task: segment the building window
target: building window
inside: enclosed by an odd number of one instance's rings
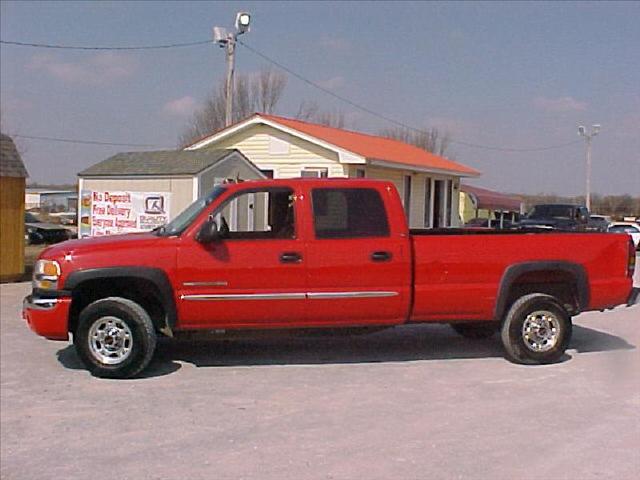
[[[453,180],[446,180],[445,182],[446,188],[445,192],[446,196],[445,210],[444,217],[444,226],[449,227],[451,226],[452,214],[453,190]]]
[[[408,223],[410,224],[410,219],[411,197],[411,181],[412,179],[410,175],[404,175],[403,193],[403,197],[404,207]]]
[[[358,178],[365,178],[366,173],[365,170],[366,169],[358,168],[357,168],[355,172],[356,173],[355,177]]]
[[[444,223],[444,180],[435,180],[434,183],[433,208],[433,228],[439,228],[445,226]]]
[[[301,172],[301,178],[328,178],[328,168],[304,168]]]
[[[431,182],[431,178],[425,178],[425,186],[424,209],[424,228],[431,228],[432,211],[431,192],[432,194]]]
[[[386,211],[381,197],[377,190],[352,188],[348,189],[324,189],[313,189],[312,196],[315,236],[319,239],[348,238],[377,237],[389,237],[389,228]]]
[[[259,171],[267,178],[272,179],[274,178],[274,170],[272,169],[264,169]]]

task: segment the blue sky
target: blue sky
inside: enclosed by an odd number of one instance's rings
[[[640,193],[640,3],[526,3],[280,2],[1,2],[1,36],[2,40],[60,44],[121,46],[178,43],[209,39],[213,25],[231,26],[237,10],[252,12],[252,30],[242,40],[307,78],[370,109],[416,127],[436,126],[450,131],[455,141],[514,148],[543,147],[577,140],[576,125],[600,123],[603,131],[593,142],[593,191],[601,194]],[[224,75],[224,53],[214,45],[167,50],[124,52],[97,52],[46,50],[2,45],[0,61],[2,128],[9,133],[174,147],[191,113]],[[585,179],[585,142],[563,148],[538,152],[510,153],[453,145],[449,152],[456,160],[482,171],[484,175],[471,183],[507,192],[583,194]],[[33,182],[73,182],[76,172],[115,153],[133,148],[65,144],[23,139],[19,142]],[[326,110],[343,110],[353,129],[374,133],[391,125],[328,96],[291,77],[277,113],[294,116],[301,101],[314,100]],[[237,71],[249,74],[269,64],[242,47],[238,47]]]

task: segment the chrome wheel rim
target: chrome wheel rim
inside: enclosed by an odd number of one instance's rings
[[[560,334],[560,322],[556,314],[549,311],[540,310],[532,312],[526,317],[522,327],[522,337],[527,348],[534,352],[541,353],[549,351],[555,347],[558,341]]]
[[[131,353],[133,343],[132,338],[132,332],[126,323],[117,317],[108,316],[97,319],[91,326],[89,330],[88,341],[89,350],[91,354],[98,362],[108,365],[114,365],[122,363],[128,358]]]

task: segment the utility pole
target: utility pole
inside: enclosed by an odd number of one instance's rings
[[[235,32],[228,32],[224,27],[213,27],[214,40],[221,48],[225,48],[226,54],[226,65],[227,69],[225,89],[225,126],[230,126],[233,120],[233,96],[234,80],[235,58],[235,49],[238,36],[250,31],[250,14],[245,12],[240,12],[236,14],[235,28]]]
[[[226,56],[227,72],[225,90],[225,99],[226,103],[225,114],[225,127],[230,126],[232,122],[233,106],[234,69],[235,57],[235,38],[230,38],[226,45]]]
[[[586,187],[585,204],[588,210],[591,211],[591,151],[592,139],[599,133],[601,126],[600,124],[592,125],[591,133],[587,133],[585,126],[578,126],[578,134],[584,137],[586,142]]]

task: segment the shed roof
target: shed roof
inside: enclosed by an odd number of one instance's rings
[[[77,176],[158,176],[195,175],[212,166],[232,156],[239,156],[245,161],[250,162],[238,150],[228,149],[221,149],[217,150],[188,151],[176,150],[151,151],[143,152],[129,152],[119,153],[80,172]]]
[[[482,188],[463,184],[460,187],[461,191],[469,194],[474,197],[477,208],[482,209],[511,211],[519,212],[523,200],[519,197],[505,194]]]
[[[312,137],[325,143],[352,153],[371,161],[377,161],[388,162],[408,169],[415,167],[446,172],[460,176],[477,176],[481,173],[472,168],[426,151],[422,149],[395,139],[321,125],[294,119],[260,113],[256,113],[252,117],[200,139],[187,148],[197,149],[206,146],[221,137],[240,128],[245,128],[258,123],[284,127],[291,133],[298,132],[308,137]]]
[[[0,133],[0,177],[9,177],[24,178],[28,177],[28,173],[13,141],[10,137],[4,134]]]

